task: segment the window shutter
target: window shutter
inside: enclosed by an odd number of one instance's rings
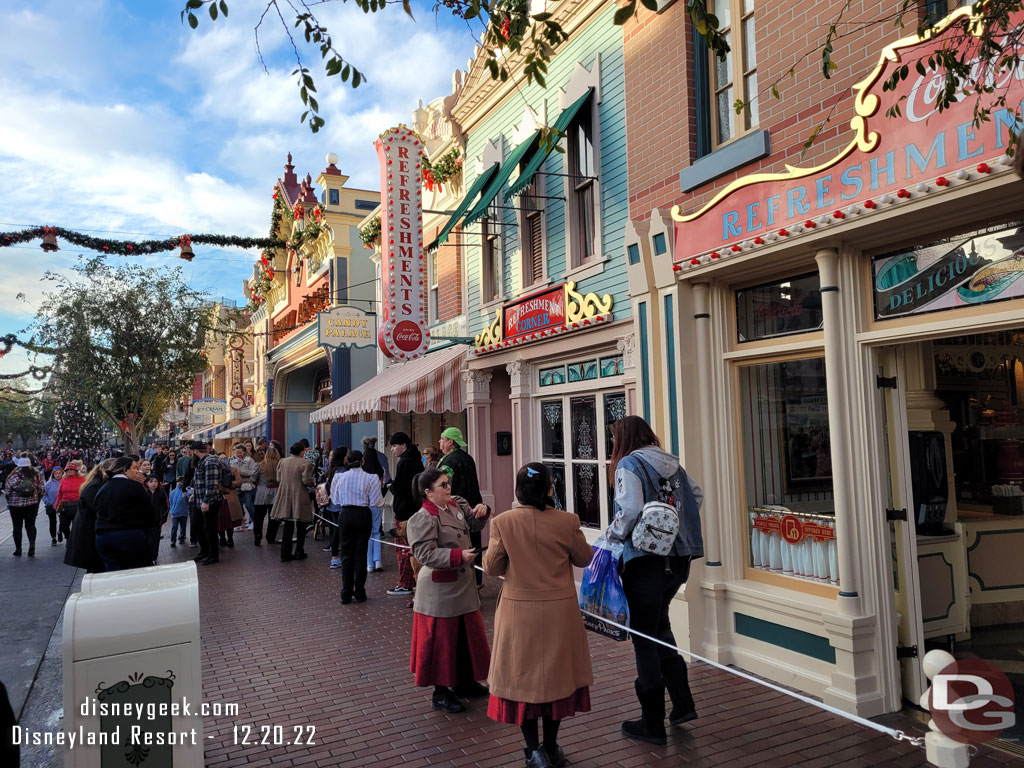
[[[543,273],[542,242],[543,233],[542,218],[539,213],[532,216],[530,220],[531,252],[532,271],[531,282],[535,282],[542,278]]]

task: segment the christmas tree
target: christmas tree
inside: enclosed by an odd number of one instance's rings
[[[72,450],[86,450],[99,446],[102,441],[101,422],[86,404],[78,401],[70,400],[58,404],[55,409],[52,442],[56,448]]]

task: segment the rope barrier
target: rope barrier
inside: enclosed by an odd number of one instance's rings
[[[724,665],[645,634],[581,608],[580,612],[602,622],[606,625],[627,631],[632,635],[660,645],[675,651],[687,657],[691,660],[696,660],[727,673],[760,685],[797,700],[891,737],[896,741],[905,741],[922,749],[925,745],[925,737],[914,737],[901,730],[890,728],[862,717],[841,710],[738,669]],[[407,545],[402,545],[376,538],[370,540],[399,549],[412,549]],[[474,564],[474,568],[486,574],[482,567]]]

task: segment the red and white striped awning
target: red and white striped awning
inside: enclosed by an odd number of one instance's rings
[[[390,411],[425,413],[459,412],[465,408],[462,372],[467,355],[467,346],[454,345],[430,352],[418,359],[394,365],[350,392],[311,414],[310,423],[320,423],[338,421],[376,421]]]

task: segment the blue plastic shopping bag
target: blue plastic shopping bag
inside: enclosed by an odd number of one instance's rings
[[[629,612],[626,598],[618,571],[618,557],[607,545],[602,537],[594,546],[595,554],[591,563],[584,569],[579,598],[580,607],[583,612],[584,625],[587,629],[617,641],[628,640],[629,632],[619,627],[610,625],[608,620],[624,626],[629,626]]]

